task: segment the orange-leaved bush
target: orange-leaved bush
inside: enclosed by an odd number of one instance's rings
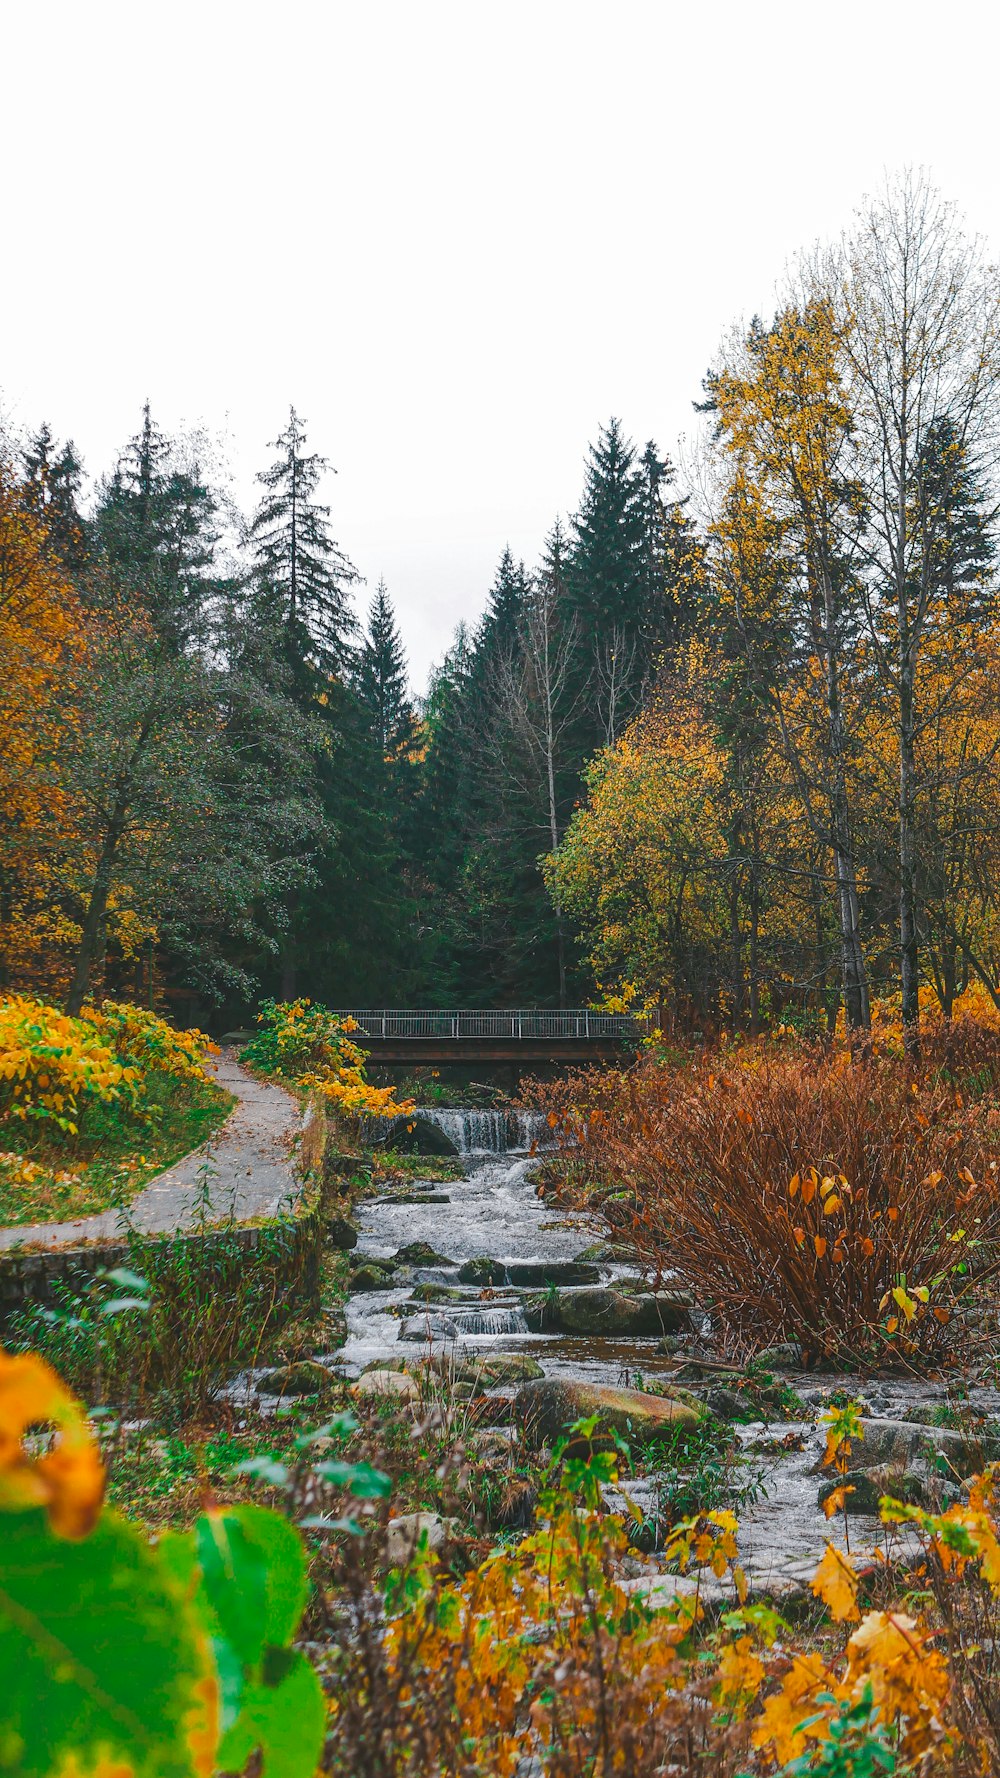
[[[726,1341],[742,1351],[781,1339],[800,1340],[808,1356],[889,1357],[893,1351],[941,1355],[969,1339],[972,1297],[1000,1268],[1000,1112],[993,1094],[970,1100],[944,1067],[928,1066],[919,1080],[893,1055],[855,1059],[845,1050],[830,1052],[748,1046],[676,1067],[648,1061],[625,1073],[581,1077],[549,1090],[550,1116],[566,1141],[574,1176],[585,1178],[587,1203],[652,1266],[688,1287]],[[963,1036],[939,1028],[937,1048]]]

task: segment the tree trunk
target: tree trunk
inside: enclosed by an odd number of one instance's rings
[[[116,816],[109,826],[97,864],[87,910],[84,920],[73,976],[66,1003],[67,1012],[73,1017],[78,1016],[88,991],[93,964],[100,951],[101,933],[106,914],[115,858],[123,829],[123,818]]]
[[[833,624],[832,599],[827,595],[827,710],[832,779],[830,802],[831,832],[840,937],[842,985],[847,1025],[852,1030],[867,1030],[870,1026],[870,1010],[866,968],[860,935],[857,884],[845,774],[843,725]]]
[[[907,1057],[914,1062],[919,1061],[919,962],[916,833],[916,772],[914,726],[914,675],[910,652],[904,643],[901,648],[899,696],[900,726],[899,829],[900,892],[899,913],[900,945],[900,972],[904,1045]]]

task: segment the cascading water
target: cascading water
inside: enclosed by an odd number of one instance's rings
[[[476,1336],[497,1336],[528,1333],[528,1323],[523,1311],[517,1307],[502,1306],[477,1308],[466,1310],[449,1307],[449,1319],[453,1321],[461,1335]]]
[[[460,1155],[497,1155],[537,1150],[550,1144],[551,1136],[546,1119],[540,1113],[511,1109],[482,1109],[417,1107],[413,1117],[436,1126],[446,1135]],[[365,1138],[376,1144],[385,1140],[392,1120],[382,1116],[365,1120]]]
[[[583,1217],[559,1212],[535,1190],[535,1154],[551,1148],[552,1136],[544,1114],[501,1108],[426,1107],[413,1114],[446,1135],[461,1159],[461,1177],[447,1182],[442,1193],[419,1191],[419,1178],[408,1177],[404,1191],[364,1199],[358,1204],[359,1243],[353,1261],[356,1271],[365,1258],[395,1260],[397,1269],[378,1288],[358,1289],[348,1298],[348,1340],[339,1357],[351,1371],[403,1356],[412,1360],[417,1344],[457,1355],[493,1348],[539,1356],[549,1372],[573,1375],[586,1373],[614,1383],[624,1364],[620,1347],[541,1331],[531,1306],[550,1285],[566,1290],[611,1280],[622,1270],[612,1262],[583,1264],[581,1252],[595,1240]],[[650,1338],[632,1360],[641,1370],[655,1369],[654,1341]],[[387,1120],[372,1120],[364,1135],[373,1146],[386,1137]],[[420,1245],[430,1250],[421,1264]]]

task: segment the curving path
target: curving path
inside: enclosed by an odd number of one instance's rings
[[[295,1196],[300,1186],[294,1169],[293,1144],[302,1127],[302,1114],[295,1100],[283,1088],[254,1079],[237,1063],[234,1050],[224,1050],[211,1067],[217,1081],[239,1100],[224,1124],[207,1143],[150,1180],[127,1208],[129,1225],[144,1233],[170,1233],[190,1226],[199,1213],[203,1198],[207,1195],[207,1219],[244,1221],[274,1215]],[[71,1221],[0,1227],[0,1250],[18,1246],[59,1247],[115,1238],[121,1234],[123,1212],[113,1209]]]

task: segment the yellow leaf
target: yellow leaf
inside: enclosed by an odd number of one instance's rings
[[[832,1491],[824,1500],[822,1504],[824,1513],[827,1519],[831,1518],[839,1511],[845,1509],[847,1498],[855,1492],[855,1488],[851,1485],[841,1485]]]
[[[827,1543],[826,1550],[811,1583],[812,1592],[824,1602],[835,1621],[857,1620],[860,1616],[856,1602],[859,1580],[848,1558],[831,1543]]]
[[[54,1533],[73,1540],[86,1536],[96,1522],[104,1492],[104,1473],[99,1451],[83,1409],[49,1365],[34,1353],[10,1357],[0,1350],[0,1508],[17,1509],[38,1505],[46,1507]],[[57,1435],[52,1449],[38,1458],[28,1457],[22,1442],[26,1430],[40,1424],[54,1426]]]

